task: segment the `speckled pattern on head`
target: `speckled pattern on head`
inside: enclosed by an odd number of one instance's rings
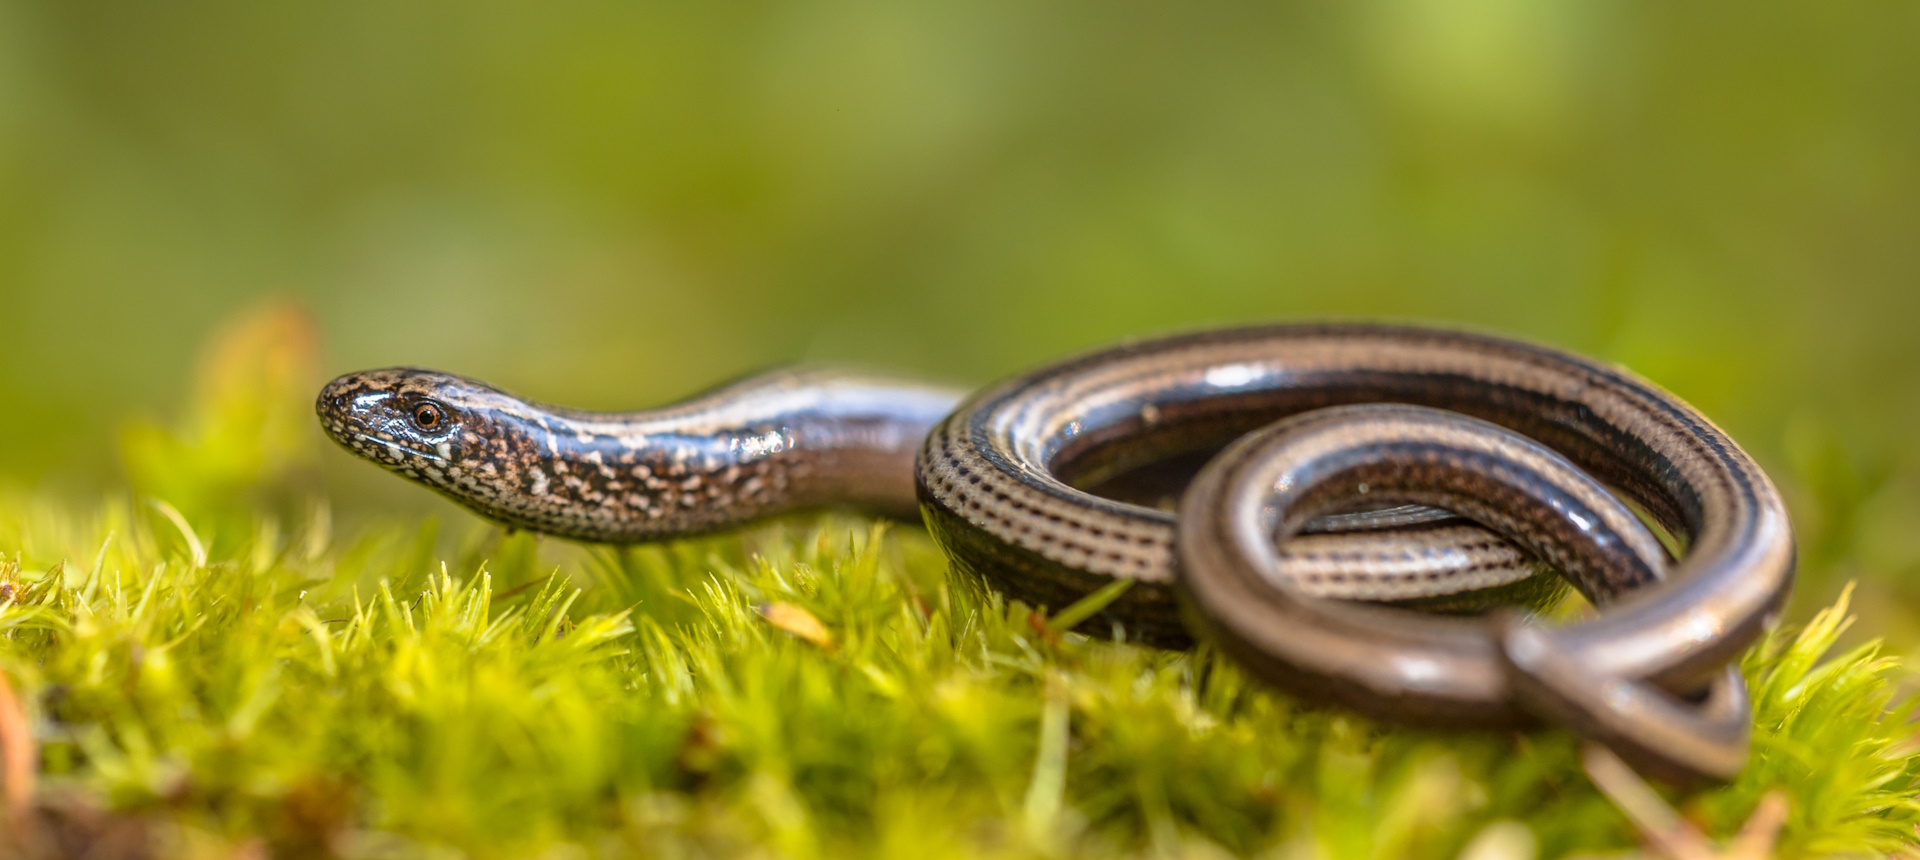
[[[662,409],[628,413],[592,413],[541,406],[462,376],[413,368],[391,368],[344,375],[324,387],[315,406],[324,430],[341,446],[398,474],[433,488],[492,520],[513,527],[595,542],[636,542],[721,529],[796,508],[840,503],[901,516],[914,515],[913,457],[929,428],[952,409],[961,394],[936,387],[828,371],[786,371],[762,375]]]

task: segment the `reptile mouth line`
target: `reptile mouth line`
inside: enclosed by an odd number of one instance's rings
[[[385,448],[396,448],[439,464],[450,465],[450,460],[440,456],[436,453],[422,450],[395,442],[378,438],[365,433],[349,431],[347,435],[353,438],[363,440],[373,445]]]

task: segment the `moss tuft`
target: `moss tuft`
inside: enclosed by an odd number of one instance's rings
[[[1269,693],[1205,650],[1175,654],[1065,634],[1026,607],[951,583],[942,558],[920,532],[831,517],[773,524],[741,534],[623,551],[580,548],[481,531],[444,541],[430,523],[334,538],[324,515],[286,526],[259,515],[243,539],[203,540],[190,521],[122,500],[76,512],[17,494],[0,497],[0,544],[18,556],[0,575],[0,665],[23,696],[41,748],[43,797],[82,797],[150,827],[154,844],[214,854],[253,844],[294,856],[411,856],[449,849],[473,857],[534,856],[569,844],[592,856],[728,854],[763,850],[786,856],[1091,856],[1270,852],[1271,856],[1448,857],[1490,845],[1551,855],[1635,846],[1636,833],[1581,774],[1576,740],[1561,733],[1459,735],[1385,728]],[[1681,799],[1681,809],[1713,835],[1731,834],[1770,787],[1790,797],[1783,855],[1910,851],[1919,817],[1920,766],[1896,686],[1907,674],[1871,644],[1821,662],[1847,621],[1844,601],[1799,630],[1777,632],[1746,658],[1758,714],[1755,762],[1737,783]]]

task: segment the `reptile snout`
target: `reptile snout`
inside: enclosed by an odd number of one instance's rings
[[[386,389],[367,373],[361,372],[338,377],[324,386],[316,398],[315,408],[323,428],[330,435],[343,442],[345,435],[362,434],[375,430],[387,422],[382,408],[390,398]]]
[[[347,406],[347,395],[344,388],[337,381],[324,387],[316,401],[316,412],[323,417],[341,414]]]
[[[348,417],[352,409],[354,396],[365,388],[357,374],[337,378],[324,386],[317,397],[315,406],[316,412],[323,420],[339,420]]]

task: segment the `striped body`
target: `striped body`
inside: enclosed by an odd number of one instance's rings
[[[1626,372],[1543,347],[1469,333],[1391,326],[1334,324],[1227,329],[1150,340],[1089,354],[1017,377],[974,395],[930,434],[920,460],[920,499],[929,526],[963,567],[976,568],[1016,595],[1058,606],[1123,576],[1138,583],[1110,607],[1110,618],[1180,639],[1181,627],[1158,623],[1174,614],[1173,514],[1092,496],[1058,477],[1080,471],[1115,471],[1192,450],[1214,450],[1282,417],[1331,406],[1381,402],[1423,405],[1480,418],[1538,441],[1625,495],[1690,546],[1673,587],[1701,599],[1725,593],[1709,612],[1720,627],[1707,647],[1679,646],[1673,630],[1699,614],[1696,601],[1659,603],[1631,616],[1612,613],[1593,626],[1624,633],[1625,617],[1634,618],[1635,647],[1616,650],[1615,667],[1635,676],[1699,677],[1733,657],[1761,631],[1790,586],[1794,551],[1782,501],[1764,473],[1711,422],[1673,396]],[[1363,531],[1355,551],[1378,552]],[[1446,557],[1420,551],[1415,564]],[[1314,568],[1287,561],[1290,572]]]
[[[1334,701],[1383,719],[1480,727],[1513,725],[1541,716],[1575,728],[1652,772],[1674,778],[1731,777],[1746,761],[1749,712],[1733,661],[1774,619],[1792,584],[1795,550],[1783,503],[1766,475],[1724,433],[1681,401],[1629,373],[1543,347],[1458,332],[1371,325],[1317,325],[1214,331],[1148,341],[1090,354],[1007,381],[971,398],[930,434],[919,462],[923,516],[957,565],[1018,596],[1055,606],[1124,578],[1134,585],[1105,608],[1107,617],[1151,638],[1179,642],[1191,628],[1206,632],[1254,674],[1312,701]],[[1303,553],[1316,518],[1358,503],[1433,504],[1468,514],[1564,569],[1605,612],[1566,628],[1544,628],[1503,616],[1488,621],[1432,618],[1320,598],[1334,574]],[[1186,490],[1177,513],[1090,495],[1062,476],[1124,473],[1144,462],[1223,447]],[[1613,487],[1686,543],[1685,555],[1670,566],[1657,540],[1607,487]],[[1703,686],[1711,689],[1698,706],[1671,696]],[[1418,551],[1406,557],[1416,567],[1446,557]]]

